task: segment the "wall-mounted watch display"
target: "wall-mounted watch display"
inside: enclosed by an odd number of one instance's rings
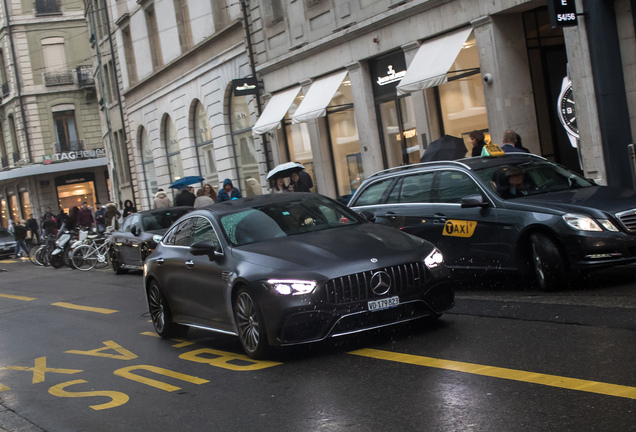
[[[565,76],[562,82],[562,86],[558,101],[558,106],[557,108],[560,121],[569,137],[572,147],[578,148],[579,131],[577,123],[577,119],[574,99],[572,89],[572,84],[569,77]]]

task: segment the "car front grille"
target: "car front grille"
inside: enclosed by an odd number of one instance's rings
[[[333,304],[341,304],[361,301],[378,297],[372,290],[371,282],[372,276],[378,272],[385,272],[391,276],[391,287],[386,295],[394,295],[411,291],[418,289],[426,283],[426,271],[422,262],[414,262],[349,275],[333,279],[328,281],[325,286],[326,292],[327,302]]]
[[[622,224],[628,231],[632,233],[636,233],[636,209],[629,210],[619,213],[616,215]]]

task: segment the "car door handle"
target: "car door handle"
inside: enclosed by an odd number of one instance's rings
[[[161,258],[158,258],[156,261],[157,264],[160,265],[164,264],[165,263],[165,259]]]
[[[438,214],[434,214],[434,223],[446,223],[446,216],[443,214],[436,213]]]
[[[390,211],[385,214],[385,218],[386,217],[394,219],[397,217],[395,212]]]
[[[190,268],[194,267],[194,262],[193,260],[189,260],[185,262],[185,263],[188,268]]]

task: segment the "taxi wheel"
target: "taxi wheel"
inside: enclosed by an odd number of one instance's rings
[[[553,240],[543,234],[537,233],[530,236],[530,264],[535,276],[536,283],[541,290],[548,291],[552,291],[562,286],[565,280],[565,261],[558,247]]]
[[[168,338],[174,336],[183,336],[187,331],[189,327],[173,323],[170,309],[160,287],[156,281],[152,281],[147,292],[149,310],[152,322],[157,334],[163,338]]]
[[[233,301],[233,311],[240,341],[243,348],[249,357],[256,359],[260,359],[265,355],[267,348],[267,338],[265,330],[264,321],[258,305],[249,292],[246,287],[240,287]]]

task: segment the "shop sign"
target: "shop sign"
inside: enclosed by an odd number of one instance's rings
[[[374,95],[376,97],[396,96],[396,87],[405,75],[407,68],[403,50],[399,50],[370,60],[369,63]]]
[[[234,79],[232,82],[233,92],[234,96],[254,95],[258,95],[259,91],[258,86],[258,82],[256,78],[250,77],[251,78]]]
[[[80,173],[68,174],[66,175],[55,177],[55,183],[56,187],[72,184],[82,183],[91,181],[95,183],[95,177],[94,173],[88,172],[82,172]]]
[[[548,0],[548,11],[552,28],[558,27],[575,26],[577,25],[577,15],[576,11],[575,0]]]
[[[47,155],[43,156],[43,164],[49,164],[53,162],[64,161],[71,161],[79,159],[106,157],[106,151],[103,147],[99,149],[85,150],[57,153],[53,155]]]

